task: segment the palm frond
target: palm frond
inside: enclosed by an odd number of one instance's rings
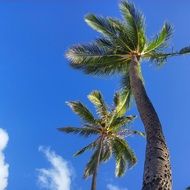
[[[128,89],[124,88],[124,89],[120,91],[115,93],[114,99],[115,107],[115,111],[117,115],[118,116],[123,116],[129,107],[128,108],[130,101],[130,91],[129,93]]]
[[[102,16],[97,16],[93,14],[88,14],[85,18],[86,23],[95,30],[105,36],[111,38],[115,38],[117,36],[117,32],[114,27],[110,22],[108,18],[100,17]]]
[[[113,120],[111,124],[111,129],[117,132],[119,129],[120,131],[120,128],[128,124],[133,121],[136,117],[137,116],[121,116],[123,117],[118,117]]]
[[[159,34],[157,34],[155,38],[151,41],[150,42],[147,46],[144,52],[145,55],[153,51],[157,51],[161,49],[166,48],[168,44],[168,40],[169,40],[173,32],[173,29],[171,25],[167,23],[165,23],[162,29]]]
[[[86,146],[75,153],[74,156],[78,156],[87,151],[88,150],[94,149],[98,144],[99,140],[99,137],[98,139]]]
[[[70,60],[72,68],[78,69],[83,71],[87,74],[97,74],[102,75],[113,74],[117,72],[122,72],[127,71],[126,64],[127,66],[127,60],[122,56],[124,55],[117,54],[113,51],[104,47],[99,47],[97,44],[93,43],[92,44],[75,46],[72,48],[70,48],[66,54],[67,58]]]
[[[125,26],[125,24],[118,20],[111,18],[106,17],[106,18],[100,16],[92,15],[94,14],[90,14],[85,17],[85,21],[94,29],[100,33],[105,37],[111,40],[115,47],[117,47],[117,49],[114,49],[118,52],[128,52],[132,50],[134,50],[134,44],[132,40],[128,34],[129,34],[128,27]]]
[[[66,53],[66,57],[70,60],[71,64],[76,64],[78,65],[83,64],[87,64],[91,62],[95,63],[99,63],[101,62],[101,58],[108,57],[115,57],[115,55],[112,49],[111,50],[109,49],[105,46],[100,46],[97,41],[96,42],[87,44],[85,45],[78,45],[74,46],[67,51]]]
[[[105,139],[103,144],[101,156],[100,160],[104,162],[110,159],[112,155],[112,145],[111,147],[110,139],[108,138],[106,139]]]
[[[88,99],[95,105],[97,112],[100,116],[101,117],[103,118],[107,116],[108,114],[107,106],[106,105],[103,98],[102,94],[98,91],[97,90],[92,92],[88,95]]]
[[[112,154],[112,153],[111,149],[108,149],[102,153],[101,156],[101,161],[106,162],[107,161],[111,158]]]
[[[127,91],[128,91],[129,95],[129,96],[131,100],[132,95],[132,91],[131,87],[130,80],[129,72],[125,72],[122,77],[121,81],[121,85],[122,89],[123,89]],[[129,104],[130,102],[130,101],[129,99]],[[127,105],[128,107],[130,106],[128,105]]]
[[[100,147],[99,145],[96,150],[94,152],[90,159],[90,160],[87,164],[85,169],[83,177],[86,178],[90,176],[91,174],[92,176],[95,171],[97,166],[99,152],[100,150],[101,152]]]
[[[152,51],[152,52],[148,54],[148,57],[151,62],[157,66],[161,66],[165,64],[166,63],[168,58],[175,56],[183,55],[178,52],[172,52],[174,51],[166,53],[161,51]],[[185,52],[184,54],[186,54]]]
[[[168,58],[168,55],[163,54],[159,52],[151,52],[149,55],[149,59],[151,63],[155,64],[157,66],[161,66],[165,64]]]
[[[130,99],[130,92],[125,88],[120,91],[115,93],[114,100],[115,107],[112,111],[110,115],[109,124],[110,127],[113,128],[117,129],[117,125],[119,129],[119,127],[121,123],[118,122],[121,121],[122,115],[123,117],[129,107]]]
[[[79,134],[79,135],[87,137],[88,136],[99,134],[100,131],[97,129],[96,128],[84,127],[79,128],[75,127],[66,127],[62,128],[58,128],[58,130],[62,132],[67,133]]]
[[[109,18],[110,23],[114,26],[116,31],[117,31],[117,35],[116,38],[112,38],[111,40],[113,41],[115,46],[117,47],[118,51],[119,52],[127,54],[129,52],[136,50],[136,47],[134,43],[135,37],[133,33],[134,32],[129,29],[131,28],[127,26],[125,22],[112,18]]]
[[[89,123],[92,124],[96,124],[96,121],[94,117],[91,112],[90,112],[86,106],[85,106],[80,102],[74,101],[70,101],[72,102],[67,102],[67,103],[69,106],[73,111],[75,113],[81,117],[84,121]]]
[[[134,4],[129,2],[128,0],[123,0],[120,4],[120,8],[121,12],[123,15],[127,24],[128,28],[128,33],[130,36],[132,40],[133,38],[133,43],[135,44],[136,50],[142,52],[146,43],[146,40],[144,28],[144,17],[142,13],[138,10],[136,8]]]
[[[100,47],[105,48],[108,50],[112,50],[115,49],[113,42],[113,41],[110,40],[104,37],[103,37],[96,39],[95,43]]]
[[[130,107],[132,98],[133,98],[133,95],[131,87],[130,80],[129,72],[125,72],[122,77],[121,82],[121,87],[123,90],[124,94],[125,94],[127,95],[126,106],[127,111]]]
[[[182,48],[179,52],[180,55],[187,54],[189,54],[190,52],[190,46],[189,46]]]
[[[115,152],[115,154],[118,154],[118,156],[121,155],[123,155],[127,162],[127,168],[129,168],[136,164],[137,160],[135,155],[134,153],[125,140],[118,137],[115,137],[114,141],[113,142],[113,148]]]
[[[161,66],[166,63],[167,59],[174,56],[178,56],[183,55],[190,54],[190,46],[186,46],[188,47],[185,47],[181,49],[178,51],[165,52],[153,51],[152,52],[148,54],[148,56],[151,62],[155,63],[156,65]]]
[[[115,158],[116,164],[115,172],[115,176],[119,177],[123,176],[127,168],[127,161],[120,149],[117,147],[117,143],[114,141],[112,141],[112,144],[113,154]]]
[[[115,175],[116,177],[120,177],[123,176],[126,170],[127,163],[126,159],[122,156],[118,156],[117,158],[116,156],[116,162]]]

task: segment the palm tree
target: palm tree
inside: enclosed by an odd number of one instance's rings
[[[153,39],[149,40],[145,33],[144,15],[136,9],[135,5],[125,0],[120,3],[120,9],[123,16],[123,20],[118,20],[113,18],[107,17],[106,18],[90,14],[85,17],[86,23],[102,35],[93,42],[85,45],[76,45],[69,49],[66,55],[70,61],[72,67],[83,71],[87,74],[100,75],[109,75],[117,73],[121,74],[123,85],[130,90],[134,97],[147,135],[146,155],[144,168],[143,183],[143,190],[163,189],[170,190],[172,189],[172,182],[170,162],[169,157],[169,153],[158,116],[147,94],[143,81],[143,77],[141,71],[141,65],[142,61],[151,61],[159,66],[164,64],[169,57],[190,53],[190,47],[186,47],[176,52],[167,50],[169,40],[173,32],[171,25],[167,23],[164,24],[161,30]]]
[[[92,175],[92,181],[91,190],[96,190],[96,185],[97,171],[101,162],[107,161],[113,154],[116,161],[115,175],[120,177],[125,173],[126,169],[132,167],[136,162],[136,157],[134,153],[125,140],[125,137],[133,134],[137,134],[143,136],[143,133],[135,130],[131,130],[128,125],[136,116],[125,116],[125,113],[128,107],[129,99],[129,93],[126,97],[126,92],[115,93],[114,101],[115,105],[113,109],[109,109],[104,101],[102,96],[99,91],[93,91],[88,97],[89,99],[94,105],[99,116],[97,120],[85,105],[80,102],[69,102],[68,104],[75,113],[80,116],[83,121],[82,127],[68,127],[60,128],[59,130],[66,133],[72,133],[81,135],[85,137],[88,137],[92,135],[96,135],[97,137],[94,141],[75,153],[75,157],[83,153],[88,150],[93,150],[93,154],[86,166],[84,173],[84,179]]]

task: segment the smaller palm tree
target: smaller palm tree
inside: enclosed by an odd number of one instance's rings
[[[126,111],[129,107],[130,95],[126,90],[116,93],[114,97],[114,108],[108,108],[102,97],[101,93],[98,91],[94,91],[87,97],[94,105],[96,109],[98,115],[98,119],[96,119],[86,106],[85,106],[80,102],[73,101],[67,103],[75,113],[80,116],[84,123],[83,123],[82,127],[68,127],[60,128],[59,130],[66,133],[72,133],[81,135],[85,137],[88,137],[92,135],[96,135],[97,137],[94,141],[83,148],[74,154],[76,156],[80,155],[88,150],[93,150],[92,156],[86,166],[84,173],[84,179],[92,175],[92,179],[91,190],[96,190],[96,182],[98,166],[103,162],[107,161],[113,155],[116,161],[115,175],[119,177],[123,175],[127,168],[134,166],[137,160],[135,155],[133,151],[129,146],[124,137],[131,135],[136,134],[144,136],[144,133],[135,130],[131,130],[128,124],[134,120],[135,116],[125,116]]]

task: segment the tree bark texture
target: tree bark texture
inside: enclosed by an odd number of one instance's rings
[[[140,78],[139,70],[140,64],[137,57],[133,56],[132,62],[130,64],[130,68],[129,72],[130,78],[130,83],[132,90],[141,119],[144,125],[147,139],[146,150],[145,162],[144,166],[143,183],[142,190],[172,190],[172,184],[171,169],[170,164],[169,153],[163,133],[161,124],[159,120],[158,116],[147,94],[141,76]]]

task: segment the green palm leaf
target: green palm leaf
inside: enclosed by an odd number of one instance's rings
[[[136,117],[137,116],[123,116],[121,117],[117,117],[114,119],[113,120],[111,124],[111,129],[116,130],[114,131],[119,131],[121,128],[122,127],[126,125],[127,124],[128,124],[133,121]]]
[[[114,46],[114,45],[112,41],[104,37],[102,37],[97,39],[96,39],[95,43],[100,47],[105,48],[108,50],[112,50],[111,51],[116,48]]]
[[[74,112],[78,115],[86,122],[87,122],[91,124],[96,124],[96,121],[94,117],[88,109],[80,102],[74,101],[70,101],[72,102],[67,102],[67,103],[73,111]]]
[[[66,57],[70,60],[72,68],[83,70],[86,74],[101,74],[99,75],[108,74],[112,74],[116,72],[122,72],[127,71],[126,64],[126,60],[124,59],[122,54],[115,54],[114,50],[111,50],[104,47],[99,47],[96,42],[96,45],[95,43],[93,44],[74,46],[75,47],[68,49],[70,50],[66,53]]]
[[[104,35],[105,36],[112,38],[115,38],[117,36],[117,32],[112,24],[108,18],[106,18],[98,16],[91,14],[90,14],[85,17],[85,19],[86,23],[95,30],[100,33]]]
[[[115,175],[119,177],[123,175],[125,173],[126,169],[128,169],[135,165],[137,161],[136,157],[134,153],[125,140],[118,137],[115,137],[113,142],[112,143],[114,156],[116,161],[116,166]]]
[[[58,128],[58,130],[65,133],[69,133],[78,134],[83,136],[87,136],[85,137],[97,134],[100,132],[99,130],[95,128],[85,127],[81,128],[73,127],[65,127],[63,128]]]
[[[118,116],[123,116],[128,108],[130,101],[130,92],[128,90],[124,89],[122,91],[116,92],[114,98],[115,108],[115,112],[116,112]]]
[[[134,44],[132,40],[128,34],[130,33],[125,25],[125,24],[118,20],[111,18],[105,18],[91,14],[90,14],[85,17],[85,21],[94,29],[99,32],[107,38],[109,38],[115,46],[116,47],[117,47],[115,52],[121,52],[125,53],[132,50],[133,49],[134,51]]]
[[[98,145],[99,139],[98,137],[98,139],[86,146],[75,153],[74,156],[78,156],[85,152],[85,151],[93,149]]]
[[[130,29],[126,24],[125,22],[111,18],[109,18],[110,23],[112,24],[117,32],[117,36],[113,39],[111,39],[113,43],[114,46],[118,48],[115,49],[115,53],[119,54],[120,52],[121,54],[123,53],[125,54],[132,51],[136,49],[136,47],[133,40],[131,38],[132,34],[132,30],[131,32]]]
[[[116,164],[115,172],[115,176],[119,177],[123,175],[124,175],[125,172],[127,168],[127,161],[121,151],[121,148],[120,150],[118,146],[117,148],[117,144],[114,140],[112,143],[113,149],[113,154],[115,158]]]
[[[150,61],[151,61],[157,65],[159,66],[164,64],[165,62],[166,64],[167,59],[170,57],[183,55],[190,54],[190,46],[186,46],[188,47],[185,47],[179,50],[180,51],[172,52],[174,51],[166,53],[157,51],[154,51],[149,54],[149,57]]]
[[[129,29],[128,30],[128,35],[129,33],[131,40],[132,38],[134,45],[135,43],[136,50],[142,52],[146,43],[146,39],[144,31],[144,18],[141,12],[136,9],[133,3],[131,3],[126,0],[125,0],[120,3],[120,9],[126,21],[127,25]]]
[[[147,46],[145,50],[144,54],[147,54],[153,51],[157,51],[163,48],[167,47],[168,43],[168,41],[170,38],[173,32],[173,29],[171,25],[167,23],[165,23],[160,33],[156,35],[156,36]]]
[[[100,41],[97,41],[95,43],[91,43],[86,45],[77,45],[69,49],[70,50],[66,53],[66,57],[71,61],[71,65],[72,63],[74,67],[75,63],[77,65],[75,66],[79,65],[92,63],[95,64],[104,62],[106,57],[111,58],[115,57],[115,55],[113,51],[104,46],[105,47],[98,45],[98,42],[99,42],[100,45]]]
[[[115,137],[114,142],[113,147],[115,151],[118,155],[121,154],[122,154],[127,161],[127,167],[129,168],[133,166],[137,161],[136,157],[134,153],[125,140],[118,137]]]
[[[99,153],[100,150],[101,152],[100,147],[101,146],[97,147],[96,151],[95,151],[91,157],[89,162],[87,164],[84,172],[84,176],[83,174],[84,178],[85,178],[89,177],[91,174],[92,176],[95,171],[97,166],[97,161]]]
[[[123,176],[126,170],[127,161],[126,160],[123,156],[118,157],[120,156],[116,157],[116,165],[115,172],[115,176],[119,177]]]
[[[124,90],[128,91],[128,95],[130,98],[128,102],[130,103],[126,106],[129,108],[131,99],[132,97],[132,91],[131,87],[130,80],[129,72],[125,72],[122,77],[121,82],[121,86],[123,89]]]
[[[94,91],[92,92],[88,95],[88,99],[94,104],[97,110],[97,112],[100,116],[101,117],[106,117],[108,114],[107,106],[106,105],[103,99],[103,98],[102,94],[98,91]]]

